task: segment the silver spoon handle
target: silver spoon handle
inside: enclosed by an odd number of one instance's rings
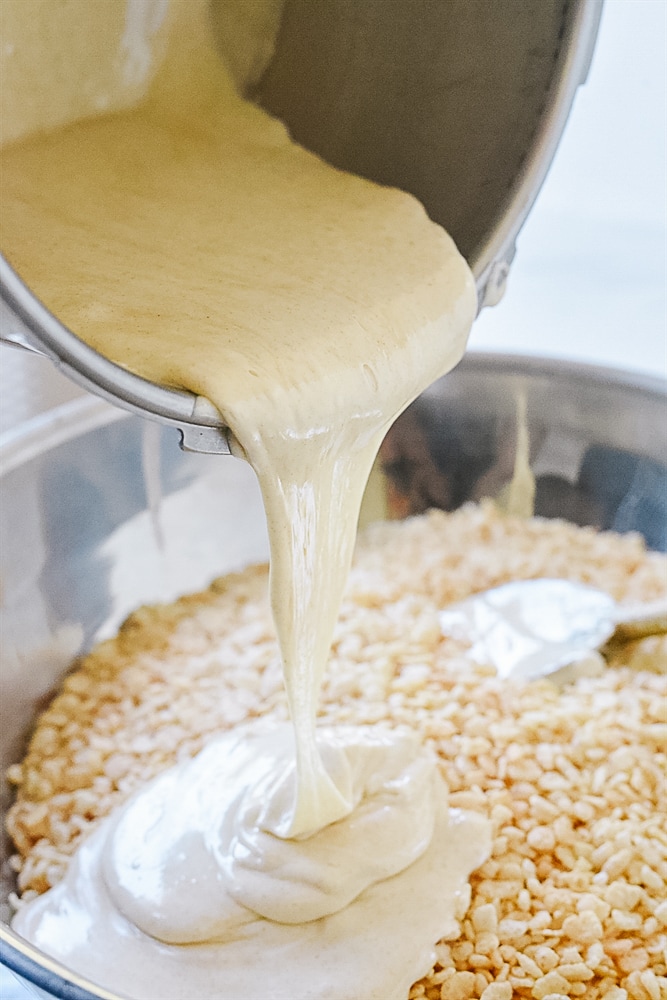
[[[667,598],[661,598],[651,602],[632,605],[618,606],[614,617],[616,624],[615,637],[626,639],[640,638],[645,636],[667,632]]]

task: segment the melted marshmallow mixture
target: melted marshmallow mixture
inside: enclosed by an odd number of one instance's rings
[[[205,0],[171,4],[165,24],[143,19],[142,49],[128,45],[129,20],[122,36],[122,79],[137,87],[137,63],[126,52],[167,53],[141,102],[101,100],[75,113],[115,112],[63,124],[63,112],[33,111],[38,127],[61,126],[7,145],[2,154],[3,252],[25,281],[66,325],[109,358],[156,382],[188,389],[213,401],[233,433],[233,450],[253,464],[262,489],[271,545],[271,597],[294,730],[251,730],[214,742],[196,760],[158,778],[83,844],[63,884],[20,910],[13,926],[38,946],[107,988],[138,998],[239,997],[401,998],[432,963],[433,946],[451,925],[456,895],[488,852],[488,830],[477,817],[451,813],[433,761],[410,735],[362,730],[315,733],[317,698],[351,558],[362,494],[380,442],[391,423],[416,395],[460,359],[477,305],[472,275],[450,239],[413,197],[337,171],[291,141],[282,125],[240,97],[210,41]],[[17,52],[31,41],[19,4],[9,2]],[[379,961],[373,945],[391,933],[394,945]],[[33,9],[48,18],[49,5]]]

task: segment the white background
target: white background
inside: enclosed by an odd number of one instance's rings
[[[597,362],[667,376],[666,241],[667,3],[663,0],[606,0],[596,49],[587,83],[580,89],[555,160],[535,206],[520,235],[505,297],[497,308],[484,310],[471,332],[470,347],[482,350],[508,350]]]
[[[606,0],[599,37],[588,82],[579,92],[575,106],[549,176],[520,238],[506,296],[497,308],[485,310],[472,331],[469,347],[480,350],[505,350],[579,359],[667,376],[666,244],[667,0]],[[48,372],[54,381],[49,402],[56,402],[75,391],[45,363],[5,347],[0,349],[0,366],[19,377],[21,367]],[[16,1000],[30,996],[0,968],[0,998]],[[13,422],[6,410],[1,425]]]

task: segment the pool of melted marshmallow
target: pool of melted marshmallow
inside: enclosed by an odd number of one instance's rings
[[[291,806],[295,776],[293,732],[287,724],[256,725],[213,740],[195,759],[164,772],[82,843],[62,883],[18,912],[14,927],[40,947],[105,987],[140,1000],[250,997],[262,1000],[285,997],[334,998],[352,997],[404,1000],[413,981],[432,967],[435,942],[457,930],[456,906],[471,872],[489,852],[489,827],[483,816],[448,809],[446,790],[433,759],[412,735],[361,727],[344,727],[320,732],[321,755],[338,786],[348,789],[354,804],[349,816],[298,841],[279,836]]]

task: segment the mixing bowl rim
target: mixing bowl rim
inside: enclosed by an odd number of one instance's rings
[[[51,996],[60,1000],[121,1000],[118,996],[95,985],[41,952],[22,939],[5,924],[0,924],[0,963],[28,983],[46,991]]]
[[[65,442],[97,428],[131,416],[129,412],[91,394],[50,409],[0,434],[0,479],[18,467]],[[627,369],[540,355],[468,350],[453,372],[481,374],[487,369],[499,374],[560,379],[613,386],[667,399],[667,379]]]
[[[97,428],[131,416],[130,412],[90,394],[50,409],[22,423],[0,435],[0,479],[15,469],[58,445]],[[538,355],[468,350],[453,372],[481,374],[486,370],[505,375],[564,379],[617,387],[654,396],[664,396],[667,400],[667,380],[658,376],[616,367]]]

